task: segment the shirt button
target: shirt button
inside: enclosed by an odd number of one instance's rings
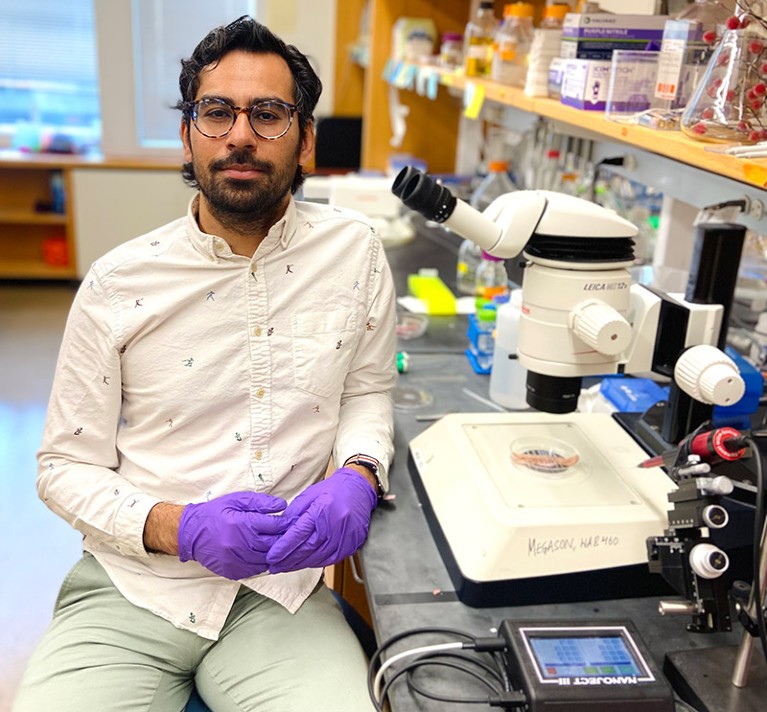
[[[260,337],[262,333],[262,331],[261,327],[256,327],[253,329],[253,333],[256,337]]]
[[[256,396],[259,398],[263,398],[265,392],[263,388],[259,388],[256,392]]]
[[[258,450],[257,452],[256,450],[255,456],[257,460],[261,460],[262,458],[262,451]]]

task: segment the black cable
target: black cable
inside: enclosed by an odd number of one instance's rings
[[[446,667],[458,670],[474,678],[488,688],[491,693],[499,694],[503,691],[492,684],[488,679],[469,667],[450,660],[443,660],[436,658],[432,659],[414,661],[406,666],[402,671],[407,673],[408,685],[412,691],[426,698],[441,702],[473,704],[487,704],[488,700],[487,696],[483,697],[452,697],[436,693],[418,686],[415,682],[414,675],[417,670],[426,667]]]
[[[377,668],[381,657],[384,651],[393,644],[408,637],[427,634],[449,635],[461,637],[473,642],[476,642],[476,637],[464,631],[450,628],[430,627],[422,627],[409,630],[396,634],[383,642],[376,650],[370,658],[368,670],[368,678],[367,682],[369,695],[378,712],[382,712],[382,708],[377,701],[373,685]]]
[[[433,657],[436,658],[451,658],[458,659],[480,668],[486,672],[501,685],[504,685],[504,679],[499,669],[495,666],[477,657],[472,657],[457,651],[456,652],[448,651],[436,651],[438,652],[425,654],[416,659]]]
[[[679,448],[674,466],[677,467],[681,467],[687,464],[688,457],[691,455],[690,450],[691,444],[694,438],[705,429],[712,427],[712,420],[707,420],[702,423],[691,433],[684,438]]]
[[[497,668],[501,672],[503,688],[505,692],[511,691],[511,683],[507,671],[505,660],[499,652],[493,652],[492,656],[495,662]]]
[[[761,577],[760,573],[761,557],[761,544],[764,522],[764,482],[761,453],[752,437],[746,437],[745,442],[749,444],[754,454],[757,485],[753,549],[753,571],[752,594],[755,603],[757,627],[763,653],[767,662],[767,628],[765,624],[764,607],[764,598],[761,592]]]

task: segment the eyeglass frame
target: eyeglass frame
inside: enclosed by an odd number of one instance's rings
[[[222,97],[205,97],[194,101],[187,101],[182,104],[184,110],[189,112],[191,121],[197,131],[202,135],[208,138],[222,138],[227,136],[234,127],[238,118],[241,113],[246,113],[248,123],[253,132],[259,137],[265,140],[276,140],[283,137],[291,128],[294,114],[299,111],[298,105],[288,103],[278,99],[265,99],[245,107],[239,107]],[[224,133],[216,135],[210,135],[203,132],[197,125],[198,110],[196,105],[207,101],[214,101],[226,105],[233,111],[232,124]],[[278,104],[289,110],[288,124],[284,131],[276,136],[264,136],[256,130],[252,123],[251,118],[253,110],[263,104]]]

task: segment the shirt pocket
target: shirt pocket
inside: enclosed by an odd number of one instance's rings
[[[327,397],[336,392],[340,393],[354,352],[354,316],[347,311],[329,311],[298,314],[292,317],[295,383],[298,388],[318,396]]]

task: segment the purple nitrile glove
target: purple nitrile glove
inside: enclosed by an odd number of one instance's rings
[[[290,527],[269,550],[266,558],[271,574],[307,568],[318,568],[334,564],[353,554],[364,542],[367,536],[371,514],[377,503],[377,496],[374,489],[364,476],[350,468],[340,468],[326,479],[310,486],[296,497],[285,510],[284,518],[292,523]]]
[[[266,553],[288,527],[290,522],[282,516],[273,516],[287,507],[286,500],[266,494],[244,491],[224,495],[204,503],[187,505],[182,512],[178,532],[179,557],[181,561],[195,560],[211,571],[228,579],[237,580],[260,574],[267,570]]]

